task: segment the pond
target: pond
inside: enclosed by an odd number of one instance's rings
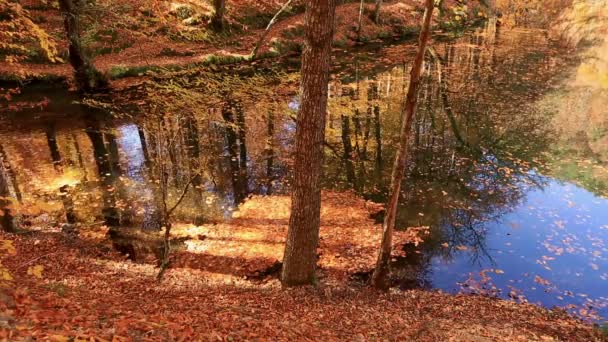
[[[582,57],[567,54],[541,30],[501,30],[492,24],[486,28],[457,39],[438,39],[425,63],[417,117],[414,124],[408,177],[404,180],[397,228],[429,227],[418,250],[406,245],[407,256],[394,260],[395,285],[402,288],[422,287],[453,292],[480,293],[564,308],[579,315],[601,321],[608,317],[608,106],[608,91],[577,83],[576,71]],[[122,92],[82,102],[59,87],[28,86],[9,103],[0,103],[0,153],[3,164],[1,195],[14,197],[25,226],[68,221],[156,229],[162,196],[155,184],[166,179],[168,193],[177,199],[188,183],[193,185],[176,211],[177,219],[199,224],[229,220],[235,208],[251,194],[288,194],[297,103],[297,70],[274,66],[221,72],[178,72],[168,76],[151,76],[152,81]],[[379,49],[337,51],[331,84],[323,185],[331,190],[350,191],[382,204],[387,196],[388,181],[398,139],[400,118],[414,43],[406,42]]]

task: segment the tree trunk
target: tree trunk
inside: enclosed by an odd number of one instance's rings
[[[268,114],[267,139],[265,151],[266,157],[266,195],[271,195],[272,191],[274,176],[273,178],[274,158],[274,145],[273,141],[274,133],[274,114],[271,110]]]
[[[374,135],[376,143],[375,167],[376,173],[376,177],[379,179],[381,176],[383,166],[382,147],[382,137],[380,111],[380,107],[375,105],[374,110]]]
[[[375,5],[374,14],[373,19],[375,24],[379,24],[380,20],[380,14],[383,1],[381,0],[376,0]]]
[[[395,224],[397,211],[398,202],[400,195],[401,186],[407,167],[408,150],[409,140],[413,118],[415,114],[417,102],[417,95],[420,82],[420,75],[425,53],[427,41],[430,35],[430,26],[434,4],[434,0],[426,0],[426,8],[419,40],[419,44],[418,51],[413,64],[410,75],[411,76],[405,106],[405,116],[403,120],[400,135],[400,146],[393,167],[389,199],[387,205],[387,211],[383,225],[383,236],[375,270],[372,277],[372,284],[375,288],[386,290],[390,285],[389,279],[390,267],[390,262],[392,247],[392,236]]]
[[[352,159],[353,156],[352,143],[350,135],[350,117],[343,115],[341,116],[342,122],[342,139],[344,151],[343,159],[344,163],[347,180],[354,189],[355,187],[355,172],[354,165]]]
[[[10,207],[11,203],[10,197],[11,197],[9,182],[9,176],[8,169],[9,168],[5,167],[3,158],[0,158],[0,227],[6,232],[15,232],[16,229]]]
[[[60,9],[64,18],[64,24],[68,40],[69,48],[69,54],[70,62],[75,72],[75,79],[77,87],[79,91],[88,93],[98,91],[103,88],[107,88],[108,84],[107,79],[97,70],[93,66],[85,55],[81,43],[79,28],[79,18],[80,0],[59,0]]]
[[[285,287],[315,283],[316,253],[319,236],[321,196],[320,181],[323,158],[323,146],[325,130],[332,41],[333,37],[336,0],[312,0],[307,3],[306,13],[305,46],[302,58],[301,83],[301,107],[298,113],[295,143],[295,161],[291,213],[283,263],[282,282]]]
[[[234,204],[237,206],[243,202],[247,196],[247,181],[246,170],[241,169],[246,167],[246,148],[244,142],[244,128],[235,122],[242,119],[235,119],[235,111],[238,117],[243,115],[237,112],[242,111],[239,104],[229,99],[222,110],[222,115],[226,125],[226,133],[227,147],[229,154],[230,162],[229,160],[232,183],[233,184]],[[243,123],[244,125],[244,116]]]
[[[357,32],[357,40],[360,41],[362,28],[362,20],[364,9],[364,0],[360,0],[359,13],[358,17]]]
[[[244,200],[249,194],[248,183],[247,155],[246,138],[246,126],[244,112],[242,107],[238,104],[236,116],[238,133],[239,149],[239,177],[242,188],[242,196]]]
[[[224,15],[225,13],[225,0],[214,0],[213,3],[215,12],[213,17],[211,21],[211,23],[213,27],[216,31],[221,31],[224,29],[225,23]]]

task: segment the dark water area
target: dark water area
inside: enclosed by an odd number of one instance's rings
[[[454,292],[477,293],[565,308],[574,313],[600,321],[608,318],[608,159],[595,142],[601,133],[572,131],[562,112],[576,110],[584,117],[585,106],[570,106],[583,89],[572,80],[581,58],[568,55],[542,31],[500,31],[493,25],[458,39],[436,42],[425,63],[417,116],[413,126],[409,174],[404,181],[397,228],[429,227],[418,250],[406,245],[407,257],[394,260],[395,285],[404,288],[415,286]],[[0,152],[3,164],[1,196],[12,197],[18,203],[24,226],[76,222],[155,229],[163,196],[157,184],[166,181],[169,201],[174,204],[188,183],[193,186],[175,212],[177,220],[198,224],[229,220],[234,210],[250,195],[288,194],[297,103],[297,71],[278,71],[269,75],[181,75],[175,80],[159,78],[153,86],[83,101],[59,88],[25,88],[9,104],[0,104]],[[330,87],[329,120],[327,128],[324,188],[354,192],[367,199],[384,203],[400,127],[400,118],[414,46],[410,43],[394,45],[380,50],[364,50],[338,54]]]

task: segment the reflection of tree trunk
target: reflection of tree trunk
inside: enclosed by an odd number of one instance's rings
[[[451,126],[453,132],[456,139],[462,146],[467,147],[469,146],[462,136],[459,129],[458,124],[449,101],[448,94],[447,76],[443,72],[443,68],[441,58],[437,55],[433,49],[429,49],[430,54],[433,58],[437,64],[437,69],[439,84],[439,90],[443,106]]]
[[[226,136],[230,161],[230,168],[232,181],[234,192],[234,197],[235,205],[242,203],[246,197],[247,193],[246,188],[246,184],[243,184],[243,173],[241,169],[241,163],[244,155],[246,162],[246,152],[240,151],[239,153],[239,147],[244,145],[244,140],[241,146],[239,140],[244,134],[244,128],[240,127],[236,130],[235,116],[235,112],[240,111],[238,104],[231,100],[229,100],[224,107],[222,111],[222,116],[226,123]],[[243,114],[237,114],[238,117]]]
[[[3,155],[0,158],[0,225],[4,231],[9,232],[15,232],[16,230],[14,219],[12,215],[10,207],[11,203],[10,199],[11,195],[9,181],[9,174],[8,169],[5,165]],[[0,146],[0,152],[4,152],[3,151]]]
[[[75,224],[77,221],[76,216],[74,210],[74,205],[69,189],[69,185],[65,185],[59,188],[60,192],[62,201],[66,215],[66,217],[67,223],[71,224]]]
[[[98,71],[93,66],[85,55],[81,43],[79,28],[79,16],[81,0],[59,0],[60,9],[64,18],[64,24],[68,39],[69,47],[69,54],[70,62],[75,72],[75,78],[79,91],[92,92],[108,86],[107,81],[103,75]]]
[[[411,76],[406,101],[404,107],[405,111],[400,134],[400,143],[397,155],[395,159],[392,173],[389,199],[386,206],[387,210],[383,225],[383,233],[382,240],[375,269],[372,278],[372,284],[375,288],[386,290],[390,285],[389,279],[390,271],[390,264],[392,248],[392,237],[397,215],[397,208],[401,192],[401,184],[405,175],[407,166],[406,164],[409,152],[409,138],[411,131],[411,126],[416,109],[421,70],[425,54],[427,41],[430,35],[430,26],[434,4],[434,0],[426,0],[426,9],[420,34],[418,51],[411,70]]]
[[[203,205],[203,189],[202,191],[203,183],[201,173],[200,150],[199,132],[198,123],[193,114],[186,114],[183,120],[183,124],[182,128],[184,132],[185,138],[184,139],[188,156],[190,169],[189,176],[194,194],[195,194],[194,199],[197,210],[197,214],[195,218],[195,224],[202,224],[204,218],[202,213]]]
[[[369,112],[366,112],[365,121],[365,126],[363,134],[363,144],[361,152],[361,157],[363,160],[367,160],[367,151],[370,134],[371,128],[371,116]]]
[[[343,115],[341,116],[342,122],[342,140],[344,149],[344,153],[343,158],[345,165],[345,169],[348,182],[354,187],[355,183],[355,173],[352,158],[353,151],[352,150],[352,144],[350,134],[350,117]]]
[[[376,145],[375,168],[377,177],[380,177],[383,166],[382,147],[381,125],[380,112],[380,107],[376,106],[374,109],[374,133]]]
[[[72,134],[72,138],[77,157],[78,163],[79,168],[82,170],[83,174],[83,181],[86,182],[88,181],[88,175],[80,147],[77,136],[74,134]]]
[[[169,133],[165,135],[165,141],[159,141],[158,144],[164,144],[166,148],[169,158],[171,162],[171,170],[175,188],[181,188],[180,177],[180,171],[178,159],[178,154],[176,146],[176,135],[174,131],[173,125],[170,118],[168,124],[166,121],[167,117],[161,120],[162,129]]]
[[[116,136],[112,133],[105,133],[104,136],[107,143],[109,155],[109,159],[113,174],[117,176],[122,176],[122,171],[120,165],[120,160],[118,148],[117,140]]]
[[[137,129],[138,127],[138,133],[140,140],[140,145],[141,145],[145,163],[148,168],[149,168],[151,163],[147,140],[146,138],[146,134],[144,128],[138,124]]]
[[[58,146],[56,133],[56,129],[54,125],[48,126],[46,131],[47,141],[49,148],[52,160],[54,167],[59,173],[63,173],[63,162],[60,151]],[[71,224],[76,223],[76,217],[74,211],[74,206],[73,201],[69,192],[69,185],[62,185],[59,189],[61,199],[63,204],[67,222]]]
[[[269,111],[268,118],[267,134],[266,151],[266,183],[267,181],[266,190],[266,194],[271,196],[274,177],[273,178],[274,150],[273,138],[274,136],[274,113]]]
[[[96,120],[91,120],[87,125],[86,132],[91,141],[98,172],[102,187],[104,204],[102,211],[106,225],[109,227],[118,227],[120,224],[120,216],[116,206],[116,196],[115,191],[116,176],[112,171],[112,167],[109,158],[110,154],[105,144],[99,124]]]
[[[54,168],[59,172],[63,171],[62,170],[62,161],[57,141],[55,125],[48,125],[46,132],[47,141],[50,153]]]
[[[237,112],[236,113],[239,147],[239,174],[240,182],[243,188],[242,188],[244,199],[248,194],[248,179],[247,158],[246,135],[246,126],[244,113],[243,109],[239,104],[236,107]]]

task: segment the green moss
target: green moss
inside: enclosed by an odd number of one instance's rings
[[[158,66],[140,66],[130,67],[122,65],[116,65],[111,68],[108,72],[108,77],[111,79],[118,79],[128,77],[142,76],[147,73],[153,71],[158,71],[162,69]]]
[[[67,286],[61,283],[57,282],[52,282],[50,283],[45,285],[45,287],[51,291],[56,293],[59,297],[65,297],[70,288]]]

